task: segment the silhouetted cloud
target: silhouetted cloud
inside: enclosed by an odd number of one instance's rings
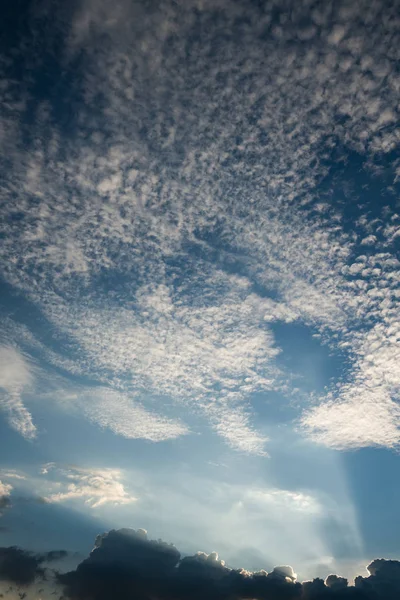
[[[81,562],[75,570],[63,573],[45,568],[46,563],[61,561],[69,555],[66,551],[59,550],[36,554],[16,547],[0,548],[0,580],[16,586],[29,586],[36,581],[36,586],[44,581],[40,594],[43,599],[56,595],[73,600],[107,600],[111,598],[143,600],[236,600],[244,599],[265,600],[396,600],[400,597],[400,561],[376,559],[367,567],[370,575],[366,577],[356,577],[354,585],[349,585],[346,578],[331,574],[324,580],[320,578],[300,583],[291,566],[277,566],[269,573],[264,570],[256,572],[229,568],[216,552],[208,554],[202,552],[183,557],[175,546],[160,540],[150,540],[145,530],[121,529],[111,531],[97,536],[94,548],[88,557]]]
[[[367,598],[379,598],[379,600],[394,600],[400,598],[400,561],[394,560],[375,559],[367,568],[370,574],[369,578],[357,577],[355,581],[356,588],[362,590]]]
[[[18,585],[28,585],[32,583],[37,576],[44,576],[44,571],[40,566],[42,562],[41,557],[16,547],[9,547],[7,548],[0,548],[0,580],[5,581],[12,582]]]
[[[347,587],[348,585],[348,580],[345,578],[337,576],[332,574],[333,575],[329,575],[325,581],[326,586],[335,591],[343,589]]]
[[[145,599],[149,598],[214,599],[239,597],[246,598],[281,598],[287,600],[301,597],[301,585],[294,583],[295,575],[290,567],[279,567],[269,574],[265,572],[255,573],[228,568],[215,552],[208,555],[202,552],[182,558],[179,551],[173,546],[162,541],[149,540],[145,530],[116,529],[97,538],[94,550],[74,571],[58,576],[58,580],[65,586],[65,595],[75,599],[95,598],[101,600],[113,597],[123,598],[132,597]]]
[[[2,547],[0,550],[0,581],[4,581],[25,586],[32,584],[36,579],[45,578],[45,571],[43,564],[61,560],[69,554],[63,550],[58,550],[37,554],[22,549],[17,547]]]
[[[61,560],[67,557],[69,553],[67,551],[63,550],[51,550],[53,551],[46,552],[42,554],[38,555],[41,562],[44,562],[49,563]]]
[[[177,600],[220,600],[246,598],[265,600],[315,600],[347,598],[357,600],[388,600],[399,596],[400,584],[400,561],[375,560],[369,567],[370,577],[357,577],[355,586],[349,586],[347,579],[330,574],[324,582],[321,578],[302,583],[296,582],[296,575],[290,566],[275,567],[272,572],[261,571],[252,573],[243,569],[230,569],[215,551],[208,555],[202,552],[181,558],[180,552],[174,546],[159,540],[149,540],[145,530],[120,529],[98,536],[94,548],[89,557],[79,564],[76,570],[56,576],[66,596],[75,600],[105,600],[111,597],[140,599]]]

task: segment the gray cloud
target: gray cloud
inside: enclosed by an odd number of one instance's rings
[[[367,595],[388,600],[393,600],[399,597],[400,591],[400,562],[395,560],[375,559],[367,568],[370,573],[368,578],[357,577],[355,581],[356,588],[363,590]]]
[[[232,598],[251,598],[273,600],[302,598],[309,600],[351,598],[362,600],[393,599],[400,583],[399,562],[379,560],[369,565],[370,577],[357,577],[355,586],[349,586],[346,579],[331,574],[325,582],[319,579],[301,584],[296,582],[296,575],[290,566],[275,567],[269,574],[265,571],[253,573],[239,569],[229,569],[215,552],[208,555],[202,552],[182,558],[175,547],[164,542],[149,540],[145,530],[113,530],[97,538],[94,550],[75,570],[58,576],[58,580],[64,587],[64,592],[68,597],[81,600],[89,597],[98,600],[109,598],[113,594],[123,598],[150,598],[165,599],[176,598],[199,600],[205,597],[215,600]]]
[[[150,540],[145,530],[119,529],[97,536],[94,548],[88,557],[81,562],[74,571],[63,573],[44,567],[48,564],[66,559],[66,551],[52,551],[40,554],[36,554],[13,547],[0,549],[0,580],[24,590],[29,594],[34,582],[37,589],[42,581],[41,597],[50,598],[55,594],[76,600],[107,600],[111,597],[165,600],[200,600],[205,597],[215,600],[242,599],[279,600],[339,600],[343,599],[364,600],[393,600],[398,597],[400,586],[400,562],[393,560],[376,559],[368,566],[369,576],[356,578],[353,586],[345,578],[330,574],[325,581],[319,578],[301,583],[296,581],[296,575],[291,566],[277,566],[269,574],[265,571],[254,572],[229,568],[216,552],[208,554],[201,552],[191,556],[182,556],[176,547],[161,540]]]
[[[45,573],[44,564],[60,560],[66,557],[68,553],[62,550],[58,551],[52,551],[40,554],[35,554],[16,547],[4,547],[0,549],[0,581],[13,583],[19,586],[26,586],[30,585],[37,579],[45,579]]]
[[[0,580],[5,581],[12,582],[18,585],[28,585],[32,583],[37,576],[41,577],[45,574],[40,566],[41,562],[39,558],[34,555],[19,548],[14,547],[0,548]]]

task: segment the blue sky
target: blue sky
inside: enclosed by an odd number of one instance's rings
[[[0,503],[0,545],[17,545],[39,552],[61,547],[81,557],[91,549],[95,534],[117,527],[143,528],[189,552],[217,550],[229,566],[271,570],[275,564],[292,564],[301,578],[336,572],[352,578],[374,557],[400,558],[398,515],[400,485],[396,477],[400,436],[399,308],[400,290],[398,179],[399,26],[395,2],[244,2],[231,0],[148,3],[101,0],[78,0],[65,6],[45,0],[7,8],[0,64],[1,89],[0,328]]]

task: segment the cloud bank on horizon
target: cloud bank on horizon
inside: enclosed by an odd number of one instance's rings
[[[297,575],[290,566],[277,566],[271,571],[250,572],[243,569],[231,569],[219,557],[217,552],[181,556],[176,547],[161,540],[149,540],[146,530],[120,529],[97,535],[93,550],[74,570],[66,571],[62,567],[62,561],[69,554],[64,551],[51,551],[41,554],[35,554],[16,547],[0,548],[0,580],[5,589],[4,598],[49,598],[55,595],[60,598],[75,600],[107,600],[112,597],[166,600],[171,598],[188,600],[207,597],[215,600],[251,598],[258,600],[316,600],[349,598],[356,600],[396,600],[400,591],[400,561],[376,559],[367,566],[368,576],[357,576],[352,586],[346,578],[331,574],[324,580],[317,578],[301,583],[296,581]],[[58,563],[57,569],[50,568],[53,561]]]

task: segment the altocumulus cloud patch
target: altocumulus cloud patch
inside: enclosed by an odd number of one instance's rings
[[[90,388],[80,396],[84,415],[117,434],[157,441],[178,437],[189,430],[185,424],[165,418],[162,403],[148,413],[146,393],[162,397],[208,419],[211,428],[235,449],[263,455],[267,435],[256,426],[251,394],[283,391],[289,400],[293,393],[290,374],[277,368],[278,347],[270,323],[300,322],[315,329],[325,345],[344,349],[353,366],[350,373],[305,411],[299,422],[303,433],[315,441],[337,449],[398,445],[398,258],[399,217],[389,200],[382,210],[348,197],[354,208],[353,221],[344,223],[342,204],[320,197],[319,184],[331,177],[334,159],[349,160],[355,152],[369,173],[378,175],[383,157],[392,176],[386,187],[395,190],[399,166],[394,154],[398,141],[397,4],[386,2],[332,5],[301,3],[251,5],[227,0],[217,3],[165,3],[159,12],[121,0],[116,6],[101,0],[67,7],[44,5],[32,13],[30,33],[4,53],[2,77],[5,100],[2,116],[3,183],[1,267],[3,280],[35,306],[43,317],[43,332],[17,318],[5,327],[7,360],[12,362],[13,379],[2,377],[2,404],[11,425],[27,438],[35,437],[35,423],[22,398],[33,383],[27,353],[39,353],[43,371],[55,367],[62,370],[64,389],[72,377],[83,375],[101,387],[97,409]],[[48,83],[39,79],[40,69],[49,57],[64,68]],[[41,27],[49,34],[37,56],[27,51]],[[20,61],[27,67],[18,78],[15,70]]]

